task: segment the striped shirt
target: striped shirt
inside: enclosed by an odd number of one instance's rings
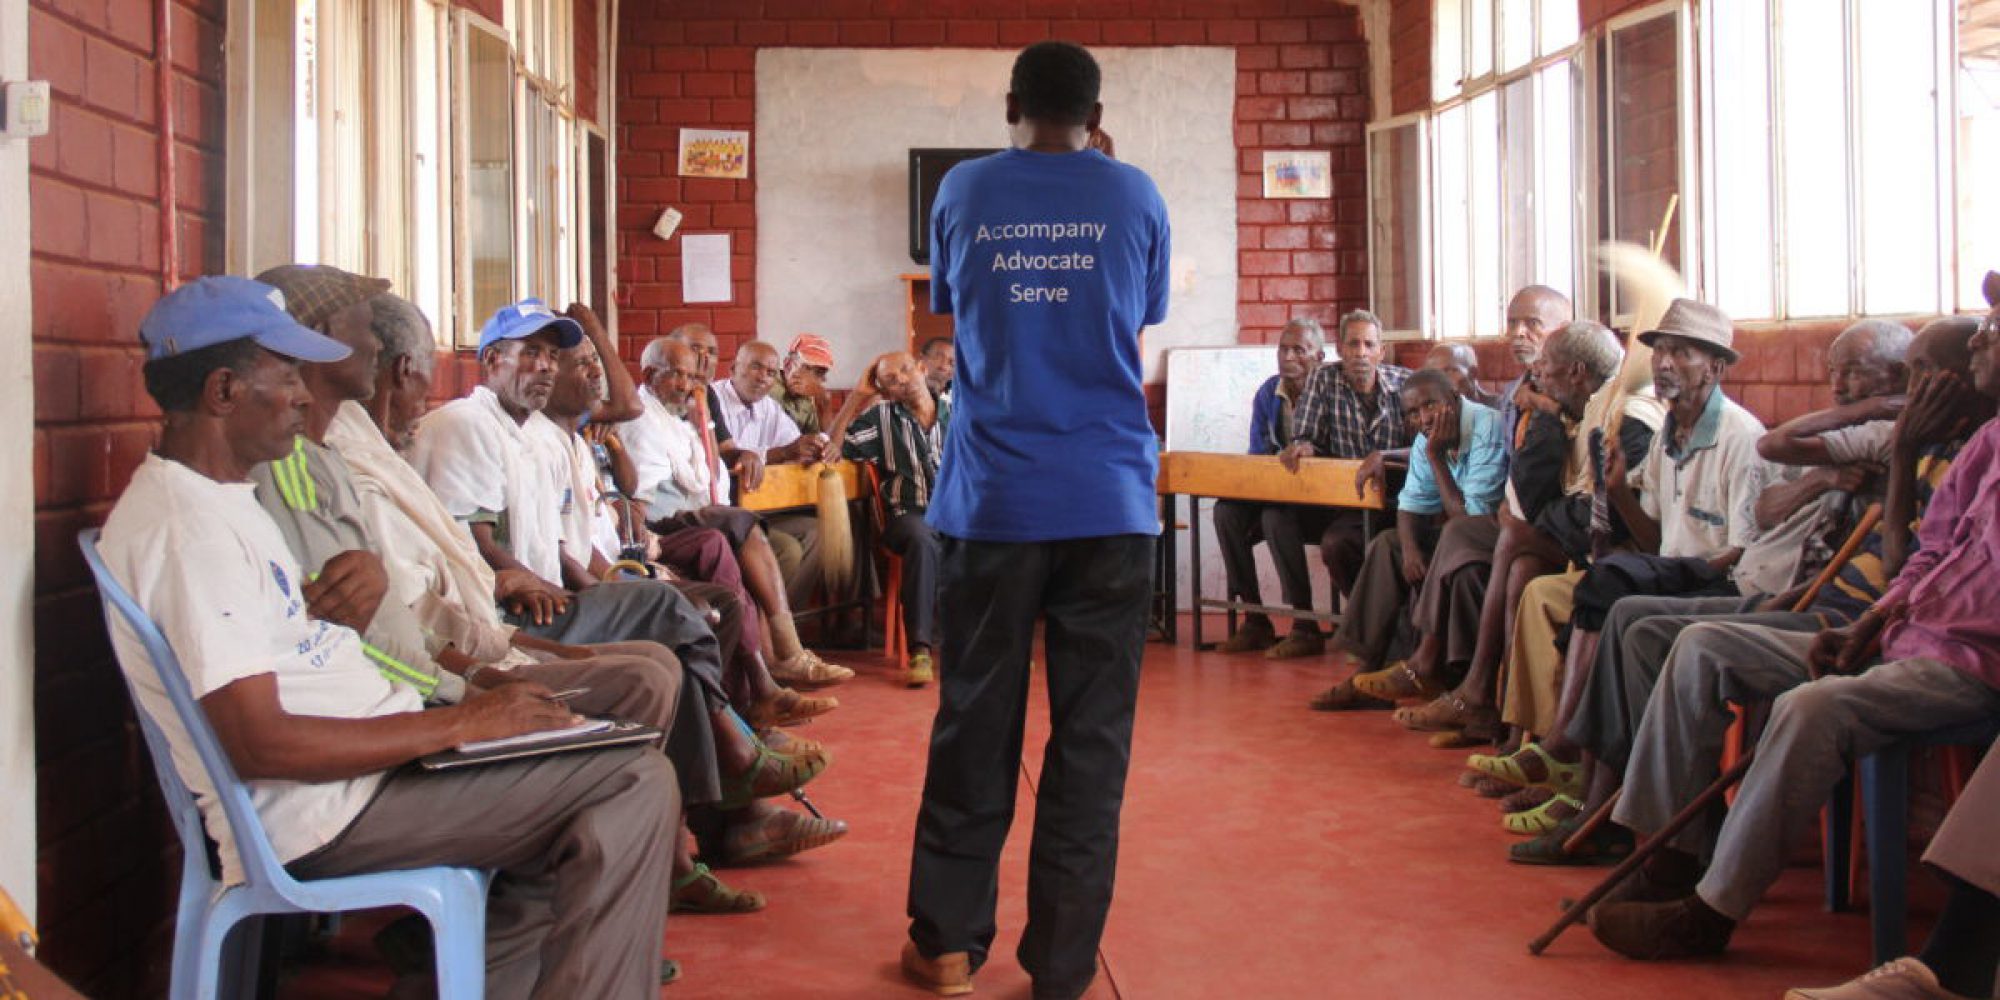
[[[851,422],[842,449],[843,458],[876,465],[884,501],[889,516],[925,512],[930,503],[951,412],[949,399],[937,400],[934,424],[927,430],[905,406],[885,400],[877,403]]]
[[[1293,418],[1293,440],[1310,442],[1319,456],[1350,459],[1361,459],[1374,452],[1405,447],[1410,443],[1410,435],[1404,424],[1400,391],[1411,370],[1386,363],[1377,367],[1376,391],[1371,401],[1359,395],[1342,376],[1343,363],[1336,362],[1320,367],[1309,377]]]

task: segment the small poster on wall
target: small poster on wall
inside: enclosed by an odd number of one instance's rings
[[[685,177],[748,179],[748,165],[749,133],[745,131],[693,129],[683,128],[680,132],[679,159],[679,175]]]
[[[1331,194],[1331,155],[1329,151],[1264,151],[1263,156],[1263,193],[1266,198],[1329,198]]]

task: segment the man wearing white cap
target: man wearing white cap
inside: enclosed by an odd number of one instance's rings
[[[304,425],[309,398],[298,363],[339,361],[349,349],[294,322],[276,288],[246,279],[222,277],[198,280],[159,301],[141,324],[147,389],[166,415],[159,448],[141,465],[105,525],[100,549],[112,574],[163,629],[223,749],[247,784],[274,851],[295,876],[310,879],[439,864],[498,869],[488,921],[487,991],[496,997],[656,996],[673,835],[680,806],[672,767],[644,747],[555,755],[440,775],[402,767],[418,757],[470,742],[559,728],[575,718],[541,686],[528,681],[473,695],[458,705],[425,712],[416,689],[389,679],[365,656],[356,632],[322,618],[328,589],[309,583],[246,479],[252,466],[287,456]],[[212,788],[136,634],[117,619],[112,640],[141,708],[159,724],[219,846],[225,882],[242,880],[238,854]]]

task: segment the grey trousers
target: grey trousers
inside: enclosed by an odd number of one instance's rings
[[[1358,658],[1370,670],[1379,669],[1391,658],[1407,654],[1414,646],[1414,633],[1407,613],[1414,591],[1404,578],[1403,546],[1399,530],[1386,530],[1370,540],[1346,610],[1334,635],[1335,644]],[[1419,541],[1427,553],[1431,551],[1428,538]]]
[[[1678,637],[1691,625],[1700,622],[1755,624],[1790,632],[1816,633],[1822,626],[1822,616],[1806,613],[1779,612],[1759,613],[1752,610],[1764,598],[1733,596],[1677,597],[1634,595],[1619,599],[1609,611],[1587,676],[1582,700],[1565,734],[1608,766],[1622,770],[1630,759],[1632,742],[1666,660]]]
[[[1923,856],[1926,861],[1989,893],[2000,895],[2000,852],[1993,848],[1994,833],[2000,830],[2000,752],[1989,751],[1946,818]]]
[[[789,606],[796,611],[811,605],[822,578],[818,518],[810,513],[792,512],[774,515],[764,520],[768,541],[777,560],[786,588]]]
[[[1688,627],[1674,648],[1639,730],[1614,820],[1643,835],[1658,829],[1715,779],[1731,714],[1727,703],[1776,699],[1753,763],[1737,793],[1737,800],[1718,829],[1713,812],[1700,818],[1675,838],[1674,847],[1710,860],[1697,892],[1708,905],[1732,919],[1743,920],[1784,868],[1787,842],[1811,825],[1854,758],[1870,753],[1901,735],[1967,723],[2000,712],[2000,693],[1972,676],[1938,660],[1912,659],[1884,663],[1856,676],[1807,681],[1806,655],[1814,636],[1760,626],[1703,623]]]
[[[658,997],[659,958],[670,892],[671,864],[681,808],[672,768],[660,754],[645,747],[567,753],[447,772],[406,768],[391,772],[365,810],[329,844],[287,867],[298,878],[320,878],[394,869],[446,865],[499,869],[487,900],[486,996],[495,1000]]]
[[[545,625],[536,625],[514,616],[508,620],[532,636],[566,644],[585,645],[643,640],[658,643],[672,651],[686,672],[706,678],[686,677],[704,690],[723,690],[722,645],[694,605],[672,585],[650,580],[606,582],[573,595],[567,611]],[[689,779],[689,804],[700,804],[720,798],[719,785],[711,787],[716,752],[714,731],[706,710],[679,712],[667,738],[666,753],[677,762],[707,759],[711,763]],[[719,708],[716,697],[688,699],[699,708]]]
[[[684,805],[700,805],[720,800],[720,772],[714,752],[711,724],[704,699],[698,691],[689,691],[679,661],[663,646],[650,642],[594,644],[590,659],[570,660],[547,656],[536,663],[513,668],[513,673],[558,691],[584,687],[587,691],[568,702],[580,714],[641,722],[661,729],[667,736],[662,750],[674,765]]]

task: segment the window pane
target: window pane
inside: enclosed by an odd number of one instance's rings
[[[1463,0],[1437,0],[1433,15],[1434,44],[1433,49],[1433,98],[1441,100],[1457,94],[1464,74]]]
[[[1435,262],[1432,269],[1437,287],[1438,336],[1449,339],[1466,337],[1472,333],[1469,309],[1471,296],[1470,223],[1467,198],[1468,156],[1464,105],[1440,113],[1436,120],[1436,153],[1437,195],[1434,200],[1437,233]]]
[[[1862,295],[1864,314],[1931,312],[1939,310],[1938,279],[1944,265],[1939,258],[1938,158],[1931,151],[1946,148],[1937,126],[1935,24],[1927,14],[1932,3],[1906,0],[1858,0],[1859,65],[1854,93],[1859,101]]]
[[[1578,6],[1568,0],[1540,0],[1540,33],[1539,46],[1541,54],[1548,55],[1570,46],[1578,39]]]
[[[1842,5],[1815,0],[1785,0],[1781,9],[1778,51],[1788,54],[1782,65],[1781,123],[1783,163],[1780,189],[1783,193],[1786,314],[1792,316],[1846,315],[1849,310],[1850,268],[1847,217],[1849,183],[1845,64],[1847,41]]]
[[[1470,153],[1468,165],[1472,283],[1469,306],[1472,333],[1476,336],[1497,335],[1502,332],[1504,317],[1499,202],[1500,172],[1498,134],[1498,92],[1489,91],[1469,102]]]
[[[1523,78],[1506,85],[1501,89],[1502,128],[1501,161],[1504,216],[1509,222],[1501,231],[1504,267],[1501,282],[1509,293],[1535,281],[1538,233],[1541,223],[1536,211],[1538,165],[1535,144],[1535,99],[1533,78]]]
[[[1710,140],[1713,153],[1705,169],[1709,172],[1709,224],[1706,228],[1707,288],[1714,302],[1734,319],[1775,318],[1770,94],[1769,15],[1764,0],[1742,0],[1736,3],[1710,5],[1706,9],[1710,50]]]
[[[1572,63],[1566,62],[1546,68],[1536,75],[1540,114],[1537,119],[1537,178],[1540,185],[1534,215],[1538,238],[1538,262],[1534,280],[1564,293],[1574,301],[1576,257],[1575,208],[1578,188],[1575,182],[1573,92],[1575,71]]]
[[[320,4],[316,55],[320,169],[318,199],[311,209],[319,215],[319,243],[314,261],[358,272],[370,271],[367,248],[369,222],[368,189],[368,139],[370,112],[362,85],[369,72],[362,6],[352,0]]]
[[[1985,0],[1960,0],[1959,67],[1957,122],[1957,224],[1959,255],[1957,309],[1966,310],[1984,309],[1981,281],[1988,270],[2000,267],[2000,187],[1978,184],[1974,179],[1993,176],[2000,167],[2000,9]]]
[[[476,28],[467,29],[467,59],[464,133],[467,156],[465,179],[466,230],[469,253],[472,313],[465,325],[474,328],[513,298],[514,253],[513,249],[512,98],[511,63],[505,39]]]
[[[443,13],[426,0],[413,4],[410,157],[413,181],[411,300],[426,313],[443,342],[449,344],[450,314],[446,292],[446,261],[445,218],[439,210],[448,203],[445,195],[442,147],[446,121],[442,116],[444,83],[442,49]]]
[[[1535,54],[1535,0],[1499,0],[1501,59],[1499,69],[1503,72],[1519,68],[1533,61]]]
[[[1419,122],[1370,134],[1371,304],[1389,330],[1421,330],[1424,312],[1421,255],[1423,176],[1421,158],[1422,131]]]
[[[1470,14],[1468,27],[1469,39],[1467,78],[1475,79],[1492,74],[1494,67],[1495,34],[1494,13],[1494,0],[1468,0]]]
[[[1681,126],[1678,71],[1679,25],[1677,16],[1667,15],[1631,25],[1610,35],[1609,177],[1613,188],[1610,200],[1610,238],[1649,247],[1659,244],[1662,258],[1679,268],[1682,260],[1680,234],[1684,229],[1676,196],[1680,190]],[[1623,312],[1613,287],[1611,300],[1613,317]],[[1669,205],[1677,206],[1671,219],[1666,216]]]

